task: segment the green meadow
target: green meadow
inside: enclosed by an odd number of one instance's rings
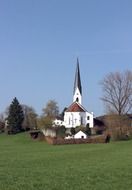
[[[92,144],[70,145],[61,145],[57,146],[49,145],[44,142],[34,141],[30,139],[29,135],[26,132],[25,134],[11,135],[13,136],[4,135],[0,135],[0,190],[127,190],[132,189],[132,141],[116,142],[112,142],[108,144]]]

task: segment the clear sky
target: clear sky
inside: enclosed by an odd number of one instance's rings
[[[100,82],[107,73],[117,71],[132,70],[132,0],[0,0],[0,112],[3,112],[16,95],[20,103],[29,105],[34,107],[37,113],[41,115],[41,111],[49,99],[55,99],[58,103],[61,111],[65,107],[72,103],[74,77],[77,57],[79,58],[83,92],[83,104],[89,112],[93,111],[95,115],[100,115],[104,113],[104,109],[103,104],[100,99],[102,92]]]

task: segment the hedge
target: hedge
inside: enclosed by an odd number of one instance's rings
[[[110,137],[108,141],[108,136],[104,135],[96,135],[98,136],[93,136],[89,137],[86,139],[69,139],[57,138],[45,137],[45,139],[47,142],[48,143],[53,145],[57,145],[72,144],[80,144],[95,143],[93,144],[100,143],[108,143],[110,141]]]

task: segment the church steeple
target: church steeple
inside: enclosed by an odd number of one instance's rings
[[[74,85],[73,98],[73,102],[75,102],[75,101],[80,103],[81,105],[82,99],[82,91],[81,80],[80,76],[79,61],[77,57],[77,63],[75,77]]]

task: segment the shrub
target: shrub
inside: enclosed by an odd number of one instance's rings
[[[96,136],[93,136],[92,138],[92,136],[86,139],[69,139],[57,138],[45,137],[46,141],[50,144],[55,145],[72,144],[81,144],[92,143],[96,144],[97,143],[106,143],[106,135],[100,135]]]
[[[82,125],[78,126],[76,126],[75,131],[76,133],[80,131],[80,130],[84,132],[85,132],[86,129],[87,128]]]
[[[64,139],[66,130],[65,126],[59,126],[55,128],[56,132],[56,136],[59,137],[63,137]]]
[[[75,132],[75,128],[72,127],[70,131],[72,135],[75,135],[76,131]]]
[[[85,133],[89,136],[91,136],[91,127],[90,129],[89,125],[86,125]]]

